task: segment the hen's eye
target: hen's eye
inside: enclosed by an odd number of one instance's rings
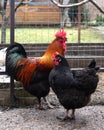
[[[61,62],[61,59],[59,59],[59,62]]]
[[[61,61],[62,60],[58,57],[57,59],[59,63]]]

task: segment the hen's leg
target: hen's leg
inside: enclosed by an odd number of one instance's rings
[[[68,112],[69,114],[69,110],[66,110],[66,114],[64,118],[62,119],[65,120],[69,119]]]
[[[58,117],[57,118],[62,120],[63,121],[70,120],[74,120],[75,118],[75,109],[72,109],[72,113],[70,118],[69,116],[68,113],[69,115],[69,110],[66,110],[66,113],[64,114],[66,114],[64,118]]]
[[[66,115],[64,119],[65,120],[69,119],[70,120],[74,120],[75,118],[75,109],[72,109],[72,112],[70,118],[68,114],[69,110],[66,110]]]
[[[75,109],[72,109],[71,117],[70,117],[73,121],[75,118]]]

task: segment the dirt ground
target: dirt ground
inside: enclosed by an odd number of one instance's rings
[[[76,119],[73,121],[62,121],[56,118],[58,116],[63,116],[64,118],[65,110],[62,106],[60,106],[58,101],[55,95],[54,94],[50,94],[49,97],[50,101],[55,103],[59,105],[58,109],[57,107],[53,109],[41,110],[36,109],[36,107],[35,106],[26,108],[15,108],[7,111],[2,111],[2,107],[0,110],[0,130],[104,130],[104,90],[104,73],[99,73],[100,80],[99,83],[98,87],[96,91],[92,96],[91,101],[88,105],[88,106],[76,110]]]

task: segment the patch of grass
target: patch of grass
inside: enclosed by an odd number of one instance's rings
[[[58,28],[36,28],[32,27],[34,28],[15,28],[15,41],[21,43],[50,43],[55,37],[55,33],[60,29]],[[88,29],[82,29],[81,32],[81,43],[103,43],[104,41],[104,35],[90,28],[86,28]],[[78,29],[76,28],[65,28],[65,30],[67,33],[67,43],[77,43],[78,41]],[[6,38],[6,43],[10,43],[10,29],[7,29]],[[1,36],[1,32],[0,30],[0,34]]]
[[[81,35],[81,42],[84,43],[82,42],[95,43],[104,43],[104,34],[103,34],[100,32],[96,30],[90,29],[85,29],[87,30],[82,30]]]

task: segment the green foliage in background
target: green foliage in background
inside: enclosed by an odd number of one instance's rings
[[[104,25],[104,17],[101,15],[97,15],[96,18],[96,24],[99,25]]]
[[[71,21],[72,26],[76,26],[78,23],[78,6],[76,6],[71,8],[70,8],[68,12],[69,17],[70,19],[70,23]],[[89,9],[87,9],[84,5],[82,6],[81,7],[81,23],[84,24],[90,20]],[[70,0],[70,3],[78,3],[78,0]]]

